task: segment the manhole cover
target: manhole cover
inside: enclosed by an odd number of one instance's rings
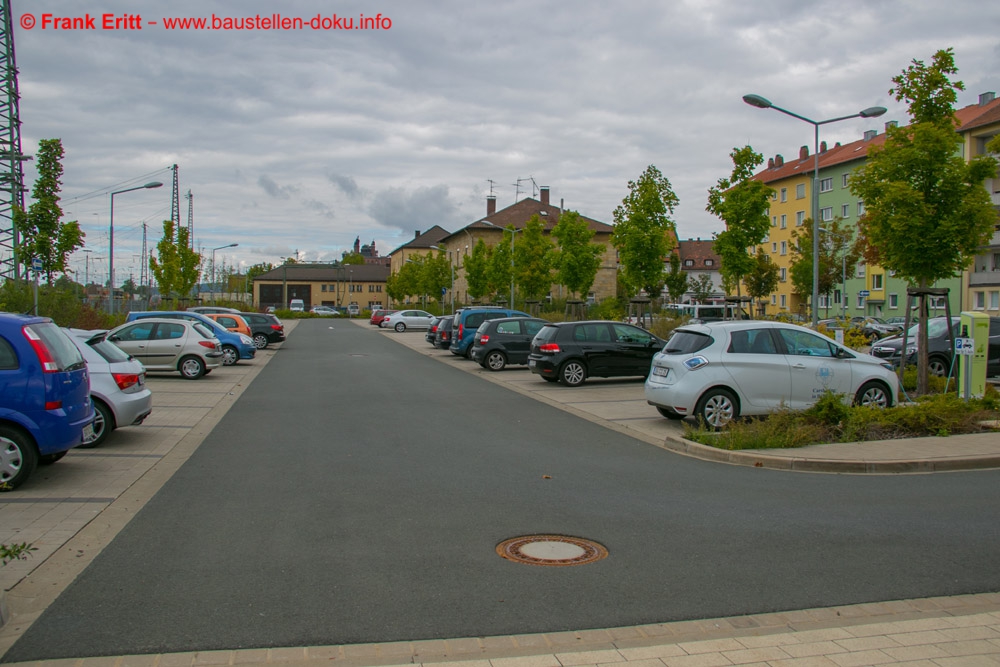
[[[496,551],[503,558],[521,563],[546,566],[567,566],[591,563],[605,558],[608,554],[607,549],[599,543],[579,538],[555,535],[531,535],[508,539],[497,545]]]

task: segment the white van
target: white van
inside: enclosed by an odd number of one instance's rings
[[[290,299],[289,309],[294,312],[304,312],[304,300],[300,299]]]
[[[352,317],[360,314],[360,310],[359,305],[355,303],[352,303],[347,306],[348,315]]]

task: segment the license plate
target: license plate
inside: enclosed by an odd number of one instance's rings
[[[529,368],[531,368],[535,366],[536,365],[536,361],[534,360],[529,360],[528,363]]]
[[[667,368],[654,366],[652,370],[652,374],[657,376],[666,377],[669,372]]]
[[[82,442],[86,443],[90,441],[95,437],[93,426],[92,424],[88,424],[83,427]]]

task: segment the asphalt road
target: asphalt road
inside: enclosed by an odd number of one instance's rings
[[[1000,590],[1000,471],[904,476],[847,476],[778,472],[703,462],[663,451],[449,367],[385,339],[385,334],[343,323],[303,320],[281,350],[183,467],[7,653],[4,662],[70,657],[408,640],[588,629],[877,601]],[[595,539],[609,549],[609,557],[594,564],[563,568],[522,565],[499,558],[494,547],[508,538],[539,532]]]

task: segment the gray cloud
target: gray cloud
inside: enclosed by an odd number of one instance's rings
[[[296,191],[295,186],[280,186],[272,179],[265,175],[261,175],[258,179],[258,185],[271,197],[278,199],[288,200]]]
[[[352,177],[332,173],[327,175],[327,178],[339,188],[344,194],[353,199],[357,199],[361,194],[359,187]]]
[[[376,193],[369,208],[370,215],[378,222],[387,227],[398,229],[405,232],[424,231],[435,225],[440,225],[446,229],[455,228],[455,224],[460,222],[456,206],[449,198],[449,188],[443,185],[428,187],[422,187],[410,192],[400,188],[390,188]]]

